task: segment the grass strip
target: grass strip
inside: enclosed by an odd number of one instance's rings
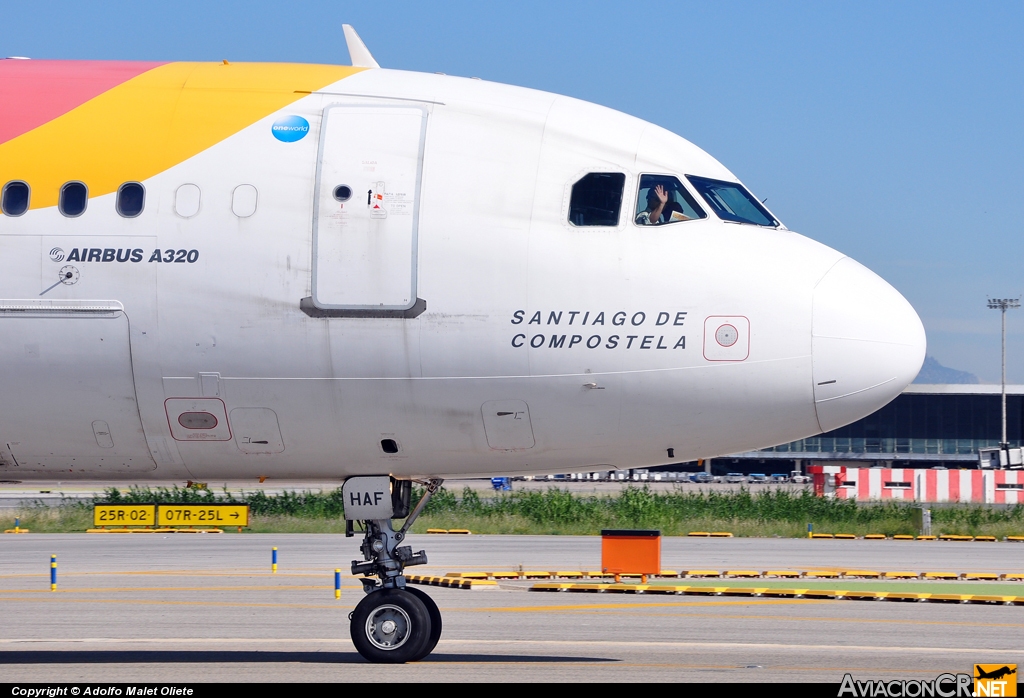
[[[520,490],[483,496],[467,487],[459,494],[443,488],[433,497],[412,532],[425,532],[429,528],[464,528],[479,534],[594,535],[607,528],[635,528],[660,529],[664,535],[684,535],[693,530],[730,531],[736,536],[805,537],[808,523],[818,532],[865,534],[915,534],[912,502],[890,501],[858,504],[855,500],[822,499],[805,490],[797,492],[781,489],[722,491],[690,490],[682,486],[666,492],[629,485],[614,495],[584,495],[553,487],[545,491]],[[286,492],[271,496],[262,491],[235,493],[177,488],[133,487],[126,491],[111,488],[92,502],[67,501],[56,507],[41,505],[0,514],[0,527],[12,528],[15,516],[21,516],[21,526],[36,532],[79,532],[92,526],[92,505],[100,503],[237,503],[251,506],[251,532],[340,533],[344,531],[342,489],[325,492]],[[1008,536],[1024,534],[1024,505],[1000,508],[976,504],[953,504],[932,507],[933,532],[941,534]],[[932,545],[924,542],[907,542],[900,545]],[[415,490],[414,500],[422,493]]]

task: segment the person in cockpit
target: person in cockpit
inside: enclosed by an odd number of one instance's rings
[[[648,189],[647,198],[647,208],[636,215],[635,222],[639,225],[657,225],[663,222],[662,217],[669,199],[668,191],[660,184]]]
[[[647,207],[636,215],[635,222],[639,225],[657,225],[682,221],[692,220],[693,216],[688,214],[677,198],[680,192],[677,181],[674,186],[670,181],[667,186],[661,183],[649,187],[647,191]],[[641,187],[645,186],[643,181]]]

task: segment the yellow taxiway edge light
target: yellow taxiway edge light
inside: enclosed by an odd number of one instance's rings
[[[1021,597],[996,595],[976,595],[972,597],[972,601],[990,603],[1011,603]]]
[[[844,595],[846,591],[812,589],[805,592],[804,596],[808,598],[835,598]]]
[[[767,588],[727,587],[723,592],[724,594],[757,596],[762,594],[769,589]]]

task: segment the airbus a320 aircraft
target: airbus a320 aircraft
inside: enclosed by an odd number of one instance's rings
[[[347,521],[361,522],[363,560],[352,563],[367,592],[352,615],[350,634],[360,654],[374,662],[405,662],[427,656],[441,634],[441,616],[427,594],[405,585],[404,568],[427,560],[402,542],[412,522],[445,476],[594,471],[688,461],[792,441],[849,423],[885,405],[913,380],[923,361],[926,337],[916,312],[892,286],[845,255],[789,230],[717,160],[677,135],[622,113],[566,97],[473,79],[380,69],[351,27],[344,28],[354,66],[0,60],[0,396],[0,477],[27,479],[311,479],[344,482]],[[427,494],[409,514],[411,481],[425,483]]]

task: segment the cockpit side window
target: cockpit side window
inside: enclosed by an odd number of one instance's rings
[[[634,220],[637,225],[660,225],[680,222],[689,220],[706,218],[706,214],[683,185],[676,177],[665,175],[641,175]]]
[[[753,195],[738,183],[716,180],[687,174],[687,178],[698,192],[709,204],[719,218],[726,221],[764,226],[777,227],[779,223],[757,200]]]
[[[613,227],[618,225],[621,210],[625,179],[625,173],[589,173],[577,181],[572,188],[569,212],[569,221],[572,225],[580,227],[599,226]]]

